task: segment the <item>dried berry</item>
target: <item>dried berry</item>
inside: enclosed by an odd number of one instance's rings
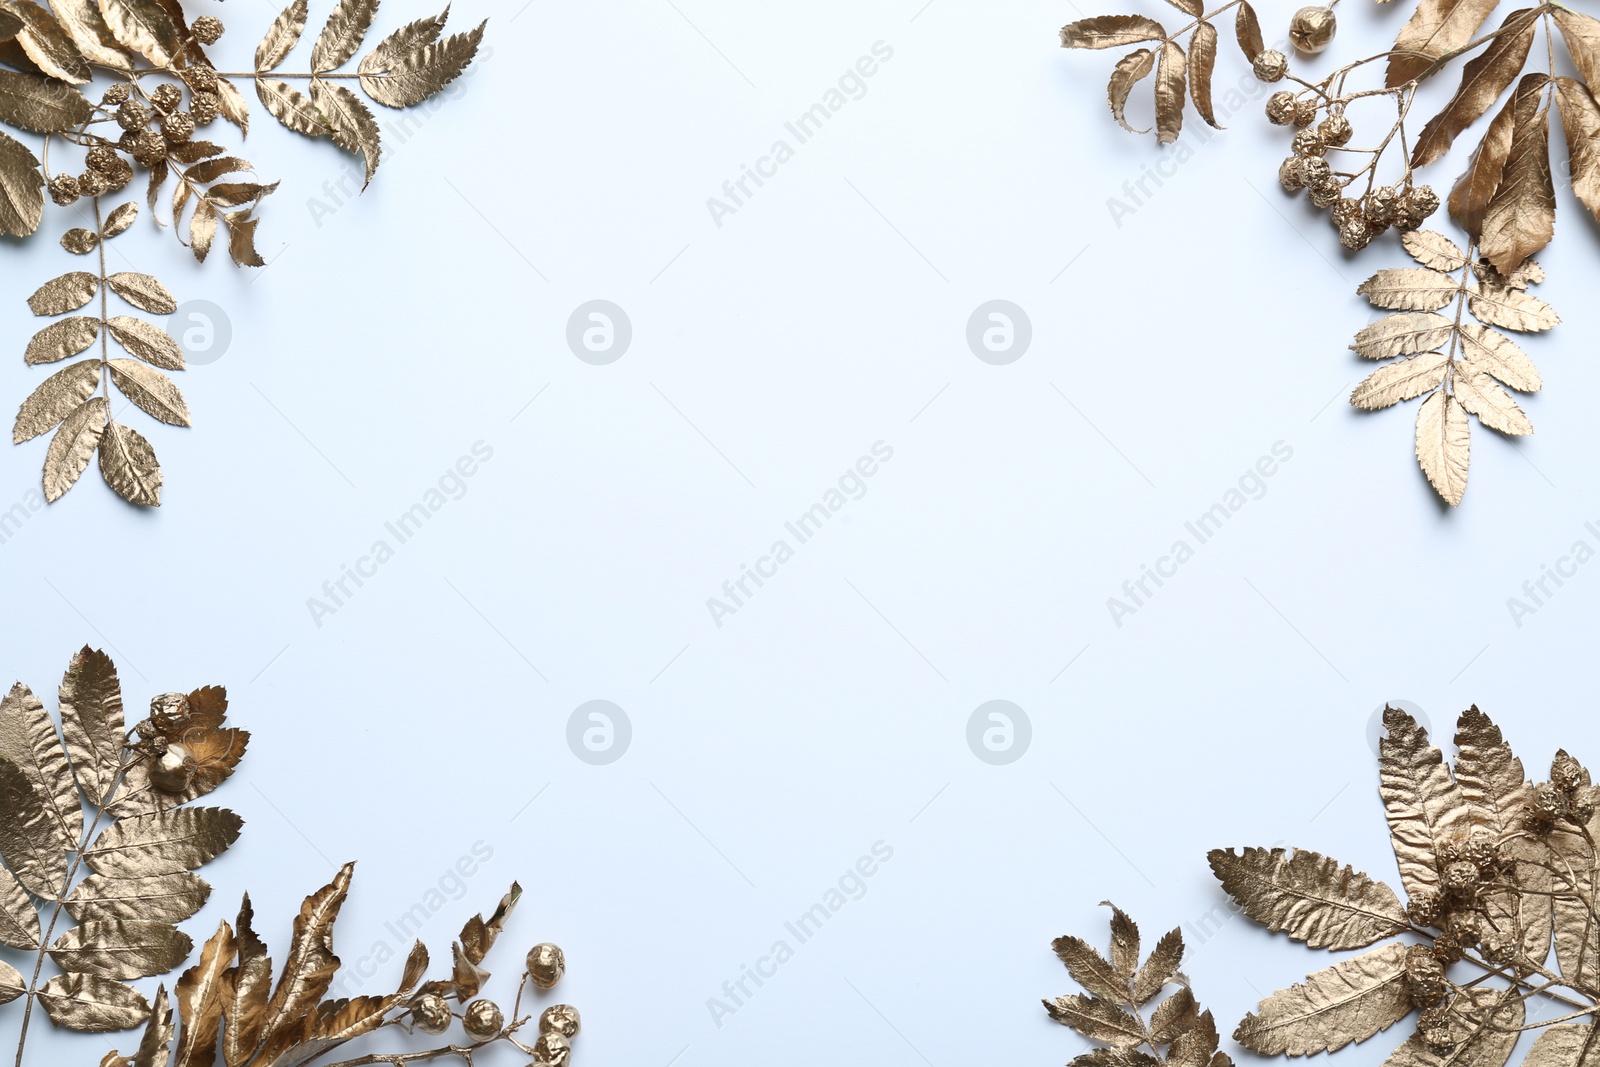
[[[204,126],[209,124],[217,118],[220,112],[220,97],[214,92],[197,92],[192,95],[190,106],[190,113],[196,126]]]
[[[1399,212],[1400,198],[1392,186],[1380,186],[1367,193],[1365,211],[1367,218],[1376,225],[1387,226],[1395,221]]]
[[[1413,1003],[1420,1007],[1430,1007],[1438,1004],[1443,1000],[1445,992],[1443,965],[1430,948],[1423,945],[1413,945],[1408,948],[1405,959],[1405,974]]]
[[[96,146],[88,151],[85,156],[85,164],[90,169],[105,173],[109,172],[114,166],[118,159],[115,151],[105,146]]]
[[[148,773],[150,783],[157,791],[172,794],[182,793],[191,783],[195,764],[191,750],[183,744],[170,744],[162,755],[155,760]]]
[[[1312,182],[1308,186],[1310,199],[1314,206],[1323,209],[1331,208],[1340,198],[1343,186],[1331,174],[1324,179]]]
[[[132,167],[127,161],[117,157],[109,168],[100,172],[106,184],[107,192],[119,191],[131,182],[134,173]]]
[[[1436,927],[1441,914],[1441,897],[1436,891],[1429,889],[1420,889],[1409,901],[1407,907],[1407,916],[1413,924],[1423,927]]]
[[[170,111],[178,106],[182,99],[182,90],[174,83],[162,83],[150,95],[150,99],[155,108],[163,112]]]
[[[195,127],[194,119],[186,112],[178,111],[164,117],[161,124],[163,135],[168,142],[174,144],[180,144],[190,139],[193,134]]]
[[[1470,860],[1461,859],[1445,864],[1442,873],[1442,881],[1446,891],[1461,892],[1470,892],[1477,884],[1480,878],[1480,871],[1478,866]]]
[[[1308,54],[1315,54],[1324,50],[1332,40],[1336,31],[1336,17],[1331,7],[1321,6],[1306,6],[1296,11],[1291,21],[1289,34],[1292,45],[1297,51]]]
[[[166,142],[162,135],[154,130],[146,129],[139,134],[133,146],[132,153],[136,161],[145,166],[150,166],[164,159],[166,154]]]
[[[1287,57],[1280,51],[1268,49],[1257,54],[1252,63],[1253,72],[1258,79],[1264,82],[1275,82],[1281,80],[1289,68]]]
[[[1352,251],[1357,251],[1369,244],[1377,233],[1364,217],[1358,214],[1345,221],[1339,228],[1341,246]]]
[[[1353,198],[1343,197],[1332,206],[1331,217],[1336,226],[1342,226],[1349,220],[1354,218],[1363,217],[1362,204],[1360,200]]]
[[[463,1014],[463,1028],[468,1037],[476,1041],[486,1041],[498,1036],[504,1025],[504,1016],[500,1007],[489,999],[477,999],[468,1004]]]
[[[131,91],[127,82],[113,84],[105,90],[102,96],[102,103],[109,106],[120,105],[129,99]]]
[[[566,1067],[571,1055],[571,1046],[566,1036],[553,1032],[541,1033],[533,1047],[535,1053],[541,1062],[551,1067]]]
[[[1438,197],[1428,185],[1415,187],[1402,195],[1400,207],[1395,223],[1396,227],[1403,230],[1414,230],[1420,226],[1438,209],[1440,202]]]
[[[571,1005],[557,1004],[545,1009],[539,1020],[540,1033],[558,1033],[568,1038],[576,1036],[580,1029],[580,1018],[577,1009]]]
[[[542,989],[552,988],[563,977],[565,968],[564,954],[558,946],[548,943],[541,943],[530,949],[526,959],[527,973],[536,986]]]
[[[115,114],[116,121],[124,130],[137,131],[143,128],[148,121],[148,110],[137,101],[127,100],[120,105]]]
[[[199,66],[186,69],[182,74],[183,79],[193,93],[208,92],[215,92],[217,84],[217,78],[214,70],[208,67]]]
[[[211,16],[201,16],[194,21],[192,28],[195,38],[204,44],[211,45],[221,38],[224,32],[224,27],[220,20]]]
[[[65,206],[69,205],[77,200],[80,194],[78,183],[74,176],[66,174],[57,174],[50,179],[48,187],[51,200],[58,205]]]
[[[1299,128],[1309,127],[1315,121],[1320,109],[1318,104],[1313,100],[1300,100],[1297,104],[1297,108],[1294,123]]]
[[[1568,793],[1590,786],[1591,782],[1589,773],[1578,761],[1564,750],[1559,749],[1552,763],[1551,782],[1556,788]]]
[[[1266,109],[1266,114],[1269,120],[1276,125],[1287,125],[1293,122],[1297,113],[1297,105],[1294,93],[1286,90],[1273,93],[1268,99]]]
[[[78,191],[81,196],[92,197],[98,196],[106,191],[106,182],[102,175],[95,171],[87,170],[77,176]]]
[[[1330,114],[1327,118],[1323,119],[1317,128],[1318,137],[1326,146],[1339,147],[1348,143],[1352,135],[1352,127],[1347,118],[1342,114]]]
[[[1281,186],[1287,192],[1297,192],[1307,184],[1306,158],[1299,156],[1290,156],[1283,160],[1278,171]]]
[[[1320,156],[1326,152],[1326,147],[1322,142],[1315,131],[1308,129],[1303,129],[1295,134],[1292,143],[1292,151],[1297,155]]]
[[[1333,180],[1331,165],[1324,158],[1312,156],[1313,157],[1300,157],[1305,175],[1305,182],[1307,186],[1327,183]],[[1342,188],[1334,181],[1334,189],[1336,193]]]
[[[410,1006],[413,1026],[424,1033],[431,1034],[443,1033],[450,1025],[453,1016],[446,1000],[437,994],[426,993],[417,997]]]

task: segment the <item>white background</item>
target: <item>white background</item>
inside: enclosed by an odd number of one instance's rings
[[[0,592],[11,620],[2,668],[50,697],[71,652],[87,641],[116,657],[133,710],[162,690],[223,683],[254,742],[239,775],[215,796],[248,819],[240,845],[206,871],[216,897],[187,927],[203,937],[248,888],[279,960],[295,906],[346,858],[361,861],[338,943],[353,962],[479,841],[494,857],[423,931],[440,958],[463,920],[519,878],[528,893],[496,955],[503,996],[528,944],[553,939],[570,960],[561,995],[585,1014],[575,1064],[703,1067],[756,1063],[1061,1064],[1085,1046],[1038,1005],[1072,988],[1048,941],[1070,931],[1103,943],[1107,896],[1157,933],[1201,924],[1222,899],[1203,858],[1215,845],[1304,844],[1394,880],[1366,730],[1384,700],[1414,700],[1443,731],[1473,701],[1496,717],[1539,778],[1558,743],[1600,760],[1592,703],[1600,564],[1583,569],[1518,628],[1505,604],[1596,521],[1594,227],[1565,190],[1542,289],[1565,323],[1527,344],[1547,387],[1525,404],[1539,435],[1514,443],[1475,429],[1471,488],[1459,510],[1440,507],[1410,457],[1414,405],[1368,417],[1343,402],[1363,369],[1344,345],[1373,316],[1353,288],[1370,270],[1404,263],[1391,237],[1351,260],[1324,219],[1275,188],[1287,135],[1260,119],[1260,93],[1204,143],[1190,125],[1177,174],[1117,226],[1106,202],[1164,157],[1154,142],[1113,128],[1102,93],[1113,55],[1062,53],[1055,38],[1073,3],[933,1],[748,5],[691,0],[590,4],[456,0],[451,24],[490,18],[484,57],[450,100],[389,154],[366,196],[319,218],[346,158],[257,118],[245,152],[283,186],[262,208],[263,271],[201,266],[143,218],[112,259],[225,309],[233,339],[222,359],[182,375],[196,425],[180,431],[128,414],[159,450],[168,483],[160,511],[134,512],[90,473],[61,503],[35,512],[4,542]],[[1225,1032],[1262,996],[1323,960],[1234,921],[1197,950],[1187,969]],[[894,450],[867,488],[720,629],[705,605],[880,439]],[[1115,626],[1105,603],[1281,440],[1294,457],[1140,612]],[[879,840],[895,850],[867,887],[719,1029],[706,1005]],[[719,229],[705,204],[881,40],[894,51],[856,98]],[[39,239],[7,252],[0,393],[19,402],[44,374],[18,358],[35,327],[21,297],[76,262],[53,243],[75,212],[53,210]],[[480,440],[494,456],[355,596],[317,626],[308,604]],[[989,699],[1014,700],[1032,719],[1032,747],[1011,766],[985,765],[966,746],[967,717]],[[608,767],[581,763],[564,739],[570,713],[589,699],[614,700],[632,719],[632,748]],[[981,363],[963,336],[972,310],[999,297],[1027,310],[1033,345],[1009,367]],[[582,363],[564,341],[572,310],[599,297],[626,309],[634,340],[611,366]],[[1406,12],[1349,5],[1336,54],[1378,52]],[[234,0],[219,62],[243,67],[274,11],[265,0]],[[0,470],[0,505],[36,489],[44,441],[15,448]],[[94,1062],[109,1042],[41,1036],[30,1062]],[[1217,97],[1248,70],[1225,34]],[[430,11],[390,0],[374,36]],[[1395,1040],[1387,1036],[1341,1057],[1375,1065]],[[1292,6],[1264,4],[1268,37],[1281,37]],[[1443,193],[1465,159],[1459,152],[1427,175]]]

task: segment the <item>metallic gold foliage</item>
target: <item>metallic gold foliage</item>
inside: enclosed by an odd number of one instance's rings
[[[1296,850],[1292,856],[1281,849],[1246,848],[1239,856],[1228,850],[1213,850],[1208,856],[1211,867],[1225,889],[1247,915],[1271,929],[1315,948],[1358,949],[1409,929],[1403,906],[1391,889],[1362,873],[1309,850]]]

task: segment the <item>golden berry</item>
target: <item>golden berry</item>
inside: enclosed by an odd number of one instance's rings
[[[1336,30],[1336,17],[1331,7],[1319,6],[1307,6],[1299,9],[1292,18],[1289,33],[1291,42],[1297,51],[1308,54],[1315,54],[1324,50],[1334,37]]]
[[[528,953],[526,960],[527,973],[536,986],[542,989],[552,988],[563,977],[565,968],[564,954],[558,946],[548,943],[542,943],[534,946]]]
[[[489,999],[477,999],[467,1005],[463,1017],[463,1027],[468,1037],[476,1041],[489,1041],[498,1035],[504,1025],[504,1015],[499,1006]]]

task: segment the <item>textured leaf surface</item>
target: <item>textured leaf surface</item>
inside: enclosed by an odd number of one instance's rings
[[[1297,1056],[1340,1049],[1351,1043],[1363,1041],[1395,1024],[1410,1013],[1412,1006],[1404,968],[1405,945],[1395,942],[1310,974],[1304,982],[1272,994],[1241,1022],[1233,1037],[1247,1048],[1264,1054]]]
[[[114,664],[103,651],[83,647],[71,660],[59,690],[59,704],[66,747],[80,787],[93,805],[99,805],[109,796],[121,765],[125,730],[120,685]]]
[[[85,974],[67,974],[51,978],[39,991],[39,1003],[54,1024],[77,1031],[97,1033],[130,1029],[143,1023],[150,1014],[150,1004],[138,990],[121,982]]]
[[[100,361],[91,359],[72,364],[45,379],[21,405],[14,426],[14,442],[19,444],[51,430],[88,399],[100,382]]]
[[[243,821],[234,812],[220,808],[180,808],[117,821],[103,831],[85,855],[85,860],[96,873],[118,877],[139,877],[190,870],[205,864],[225,850],[237,839]]]
[[[153,448],[145,438],[129,427],[111,421],[104,432],[99,450],[99,465],[102,476],[110,487],[130,503],[146,506],[158,506],[162,475]]]
[[[1250,918],[1313,948],[1346,949],[1360,948],[1410,929],[1404,908],[1392,889],[1347,865],[1342,866],[1330,858],[1301,848],[1290,855],[1282,849],[1247,848],[1237,855],[1231,850],[1212,850],[1207,859],[1226,892]]]
[[[44,464],[43,481],[46,499],[53,502],[73,486],[86,468],[99,445],[109,417],[109,405],[105,397],[93,397],[64,419],[51,440]]]
[[[1439,879],[1436,864],[1438,846],[1447,839],[1465,838],[1470,830],[1467,809],[1438,748],[1430,744],[1426,731],[1404,710],[1386,707],[1382,720],[1388,734],[1379,743],[1380,789],[1391,833],[1391,839],[1408,896],[1415,897],[1422,889],[1435,888]],[[1442,406],[1445,394],[1437,394],[1422,406]],[[1465,484],[1465,461],[1460,470],[1461,487]],[[1458,415],[1465,435],[1465,413]]]
[[[111,919],[88,922],[68,930],[51,947],[50,956],[65,972],[91,974],[112,979],[128,979],[165,973],[178,965],[188,954],[193,944],[190,936],[167,923],[140,919]]]

